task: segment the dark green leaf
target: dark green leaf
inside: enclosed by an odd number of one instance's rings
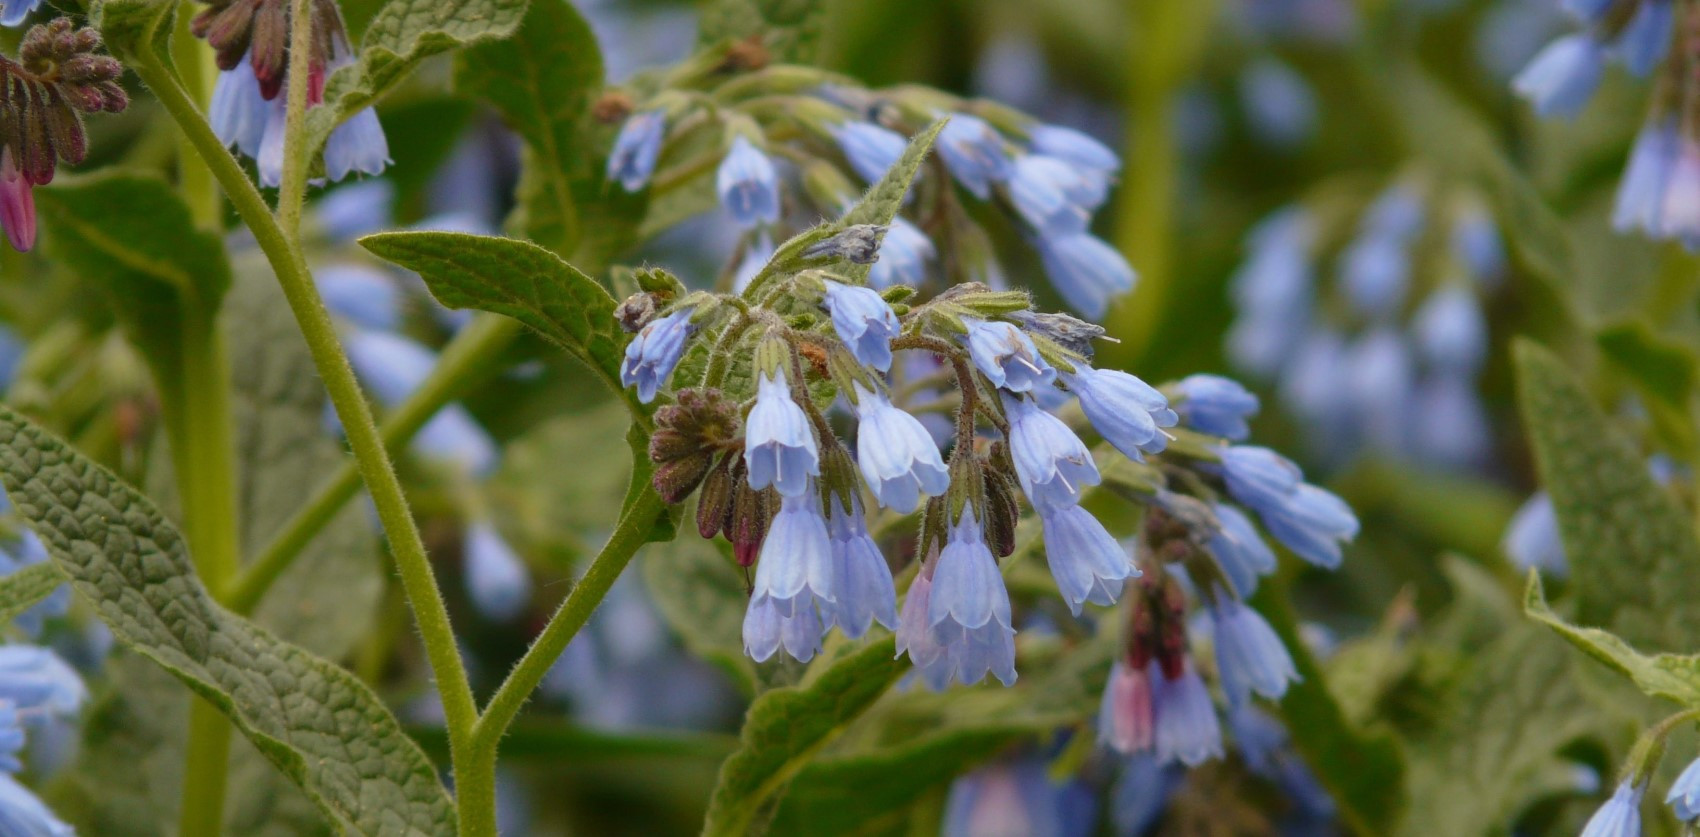
[[[1552,496],[1573,578],[1577,623],[1602,627],[1633,645],[1658,650],[1691,650],[1700,629],[1700,563],[1700,545],[1684,511],[1653,479],[1635,448],[1592,402],[1577,379],[1559,359],[1533,344],[1522,341],[1516,348],[1520,404],[1544,485]]]
[[[775,689],[763,694],[751,705],[740,737],[740,748],[723,764],[703,829],[704,835],[747,835],[759,823],[759,815],[821,748],[827,745],[889,688],[907,667],[906,661],[894,659],[894,639],[886,636],[837,659],[800,686]]]
[[[1671,700],[1687,706],[1700,708],[1700,656],[1663,653],[1651,656],[1641,654],[1617,636],[1603,630],[1574,626],[1553,613],[1546,601],[1539,575],[1532,570],[1524,602],[1525,613],[1551,628],[1579,649],[1630,678],[1646,694]]]
[[[1596,341],[1605,356],[1630,377],[1642,397],[1656,428],[1675,454],[1685,459],[1690,456],[1696,445],[1694,421],[1690,407],[1694,395],[1697,373],[1695,355],[1681,344],[1661,337],[1642,322],[1626,322],[1604,328],[1596,334]]]
[[[327,82],[323,105],[310,110],[307,124],[308,148],[321,148],[328,135],[344,119],[370,105],[396,85],[424,59],[458,47],[511,35],[517,29],[525,12],[526,0],[389,0],[368,23],[360,46],[358,62],[336,71]]]
[[[586,117],[592,97],[603,83],[604,72],[598,44],[586,20],[565,0],[533,0],[520,28],[510,39],[473,46],[456,56],[455,87],[475,93],[497,107],[511,127],[528,143],[525,165],[528,188],[521,190],[521,212],[514,231],[564,256],[573,255],[580,235],[574,181],[583,179],[590,168],[581,135],[587,130]]]
[[[360,240],[362,246],[382,258],[420,273],[434,296],[449,308],[476,308],[515,318],[570,352],[596,372],[642,414],[648,412],[621,386],[619,372],[626,338],[614,322],[615,301],[602,286],[541,246],[515,239],[444,232],[396,232],[371,235]]]
[[[706,45],[726,40],[742,40],[758,38],[776,61],[788,63],[808,63],[814,60],[824,21],[826,3],[822,0],[714,0],[702,12],[699,24],[699,41]]]
[[[46,562],[21,568],[4,576],[0,576],[0,625],[8,624],[57,589],[66,580],[53,564]]]
[[[278,769],[297,783],[333,823],[357,833],[406,831],[450,833],[454,809],[431,764],[372,692],[342,668],[289,644],[214,604],[194,576],[182,536],[144,496],[14,412],[0,409],[0,475],[17,508],[41,536],[58,566],[113,630],[119,640],[165,668],[224,713]]]

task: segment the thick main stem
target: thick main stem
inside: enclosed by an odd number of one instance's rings
[[[457,766],[478,714],[466,674],[455,643],[446,608],[406,500],[368,406],[339,343],[333,324],[316,290],[298,243],[286,234],[240,166],[213,133],[200,112],[156,56],[143,55],[132,66],[200,152],[259,245],[277,275],[342,424],[389,542],[408,601],[414,612],[442,701],[451,744],[451,759]],[[292,146],[286,139],[286,149],[300,147],[301,122],[296,122]]]

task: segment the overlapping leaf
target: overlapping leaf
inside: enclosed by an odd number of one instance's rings
[[[65,582],[64,576],[50,563],[41,563],[18,569],[0,578],[0,625],[7,624],[45,598]]]
[[[1630,678],[1646,694],[1671,700],[1690,707],[1700,708],[1700,656],[1663,653],[1649,656],[1642,654],[1618,637],[1606,631],[1572,625],[1553,612],[1547,602],[1539,575],[1532,570],[1524,601],[1525,613],[1551,628],[1579,649]]]

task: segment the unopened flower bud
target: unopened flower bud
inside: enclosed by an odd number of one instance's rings
[[[995,449],[984,470],[984,483],[987,509],[984,522],[984,531],[987,544],[995,556],[1001,558],[1010,556],[1015,550],[1015,534],[1020,512],[1016,494],[1016,482],[1013,475],[999,465],[1000,461],[1007,461],[1007,457],[999,457]]]
[[[653,295],[646,292],[639,292],[628,297],[616,308],[615,317],[622,330],[633,335],[640,331],[654,319],[657,309]]]
[[[745,466],[741,457],[733,473],[736,488],[733,498],[730,518],[725,533],[733,547],[735,557],[740,566],[752,566],[758,556],[770,522],[779,504],[778,493],[771,487],[758,490],[749,487],[748,481],[744,476]]]
[[[806,258],[843,258],[855,264],[871,264],[877,259],[880,242],[886,230],[885,226],[870,224],[857,224],[848,227],[827,239],[814,243],[804,250],[802,255]]]
[[[699,495],[696,519],[699,535],[705,539],[710,539],[725,529],[732,509],[735,486],[732,475],[733,462],[742,462],[742,455],[732,454],[720,459],[719,463],[708,472]]]
[[[687,459],[703,454],[711,455],[734,446],[740,438],[741,428],[736,406],[718,390],[693,388],[679,391],[674,403],[661,408],[655,415],[656,429],[650,439],[649,454],[652,461],[661,464]]]

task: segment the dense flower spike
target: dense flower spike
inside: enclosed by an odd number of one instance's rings
[[[1040,357],[1037,349],[1029,336],[1011,323],[967,318],[965,322],[968,331],[964,338],[974,363],[993,385],[1017,393],[1025,393],[1051,384],[1056,379],[1056,370]]]
[[[719,166],[717,177],[717,191],[721,204],[730,214],[735,223],[746,229],[773,224],[779,219],[780,207],[777,172],[771,160],[745,137],[740,135],[733,139],[729,151]]]
[[[943,494],[949,483],[949,474],[932,437],[917,419],[893,405],[883,392],[865,390],[858,383],[855,387],[859,428],[856,448],[859,467],[864,478],[880,505],[902,513],[914,512],[922,496],[937,496]]]
[[[747,418],[745,428],[745,458],[747,463],[749,486],[758,490],[771,486],[787,498],[800,496],[809,489],[810,479],[820,475],[819,452],[815,436],[803,411],[792,399],[789,382],[783,369],[776,369],[771,375],[763,374],[759,382],[757,401]]]

